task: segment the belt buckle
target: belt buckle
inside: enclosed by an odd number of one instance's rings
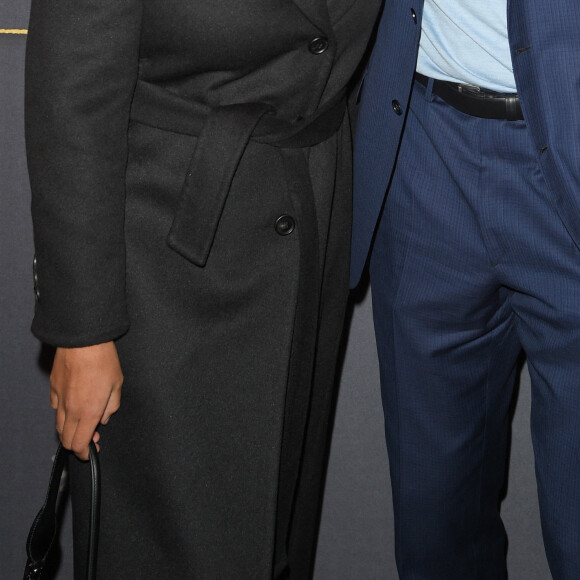
[[[464,93],[468,95],[483,96],[485,95],[485,91],[479,86],[465,83],[457,83],[456,86],[458,92],[463,94]]]

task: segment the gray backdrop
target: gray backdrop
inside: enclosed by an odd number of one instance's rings
[[[31,267],[32,253],[31,225],[28,214],[29,198],[24,151],[22,102],[25,35],[0,32],[0,274],[0,580],[22,578],[26,532],[42,500],[56,442],[53,432],[53,414],[48,405],[48,372],[51,350],[42,348],[29,332],[33,303]],[[327,483],[315,576],[315,580],[347,580],[396,579],[388,466],[384,441],[377,365],[370,309],[370,293],[363,291],[353,303],[353,312],[345,353]],[[523,369],[519,397],[513,422],[512,445],[508,489],[502,511],[510,539],[508,562],[511,580],[546,580],[550,578],[541,541],[529,429],[529,375]],[[0,29],[26,29],[29,0],[0,0]],[[61,541],[63,552],[59,580],[72,579],[71,566],[70,525],[66,514]]]

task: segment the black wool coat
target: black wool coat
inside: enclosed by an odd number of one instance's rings
[[[101,578],[307,578],[311,575],[333,401],[333,376],[346,299],[350,221],[350,134],[345,98],[368,43],[381,0],[202,0],[32,0],[27,56],[26,79],[26,128],[35,240],[36,310],[32,329],[38,338],[53,345],[72,347],[116,340],[125,379],[121,409],[102,432],[103,489],[99,573]],[[83,464],[71,465],[76,573],[82,574],[85,525]]]

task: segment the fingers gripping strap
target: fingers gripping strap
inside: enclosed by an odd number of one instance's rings
[[[44,569],[49,555],[54,546],[58,530],[57,513],[57,503],[62,475],[70,453],[59,444],[54,460],[45,502],[35,519],[29,533],[26,546],[28,558],[24,575],[24,580],[39,580],[44,578]],[[89,539],[86,580],[96,580],[96,569],[100,500],[100,474],[98,456],[95,444],[91,441],[89,448],[89,458],[91,473],[91,492],[92,490]]]

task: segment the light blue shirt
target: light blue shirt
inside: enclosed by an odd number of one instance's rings
[[[417,68],[418,72],[426,76],[444,80],[475,85],[494,91],[512,93],[516,92],[507,31],[507,0],[425,0]]]

